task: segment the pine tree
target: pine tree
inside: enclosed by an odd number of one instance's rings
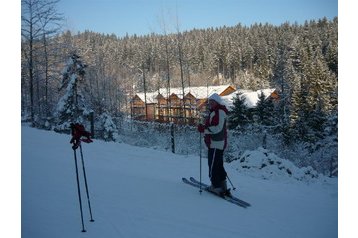
[[[258,119],[258,123],[264,126],[269,126],[273,125],[274,119],[274,105],[271,98],[266,98],[266,97],[262,90],[261,93],[259,97],[259,101],[257,103],[254,113],[257,117]]]
[[[303,75],[300,79],[300,83],[298,84],[293,88],[291,100],[292,110],[290,116],[291,130],[291,134],[294,139],[296,139],[303,140],[303,139],[308,132],[309,128],[307,124],[308,119],[309,115],[309,111],[307,108],[308,103],[307,101],[308,89],[308,85],[304,83],[306,80],[304,76]]]
[[[119,137],[118,134],[118,129],[112,118],[107,112],[104,112],[97,118],[96,123],[96,127],[99,132],[101,133],[98,135],[106,141],[117,141]]]
[[[331,99],[332,92],[335,92],[336,88],[336,80],[334,75],[329,70],[327,64],[323,63],[323,57],[320,51],[317,51],[311,63],[307,69],[306,75],[307,75],[308,92],[307,99],[308,104],[307,106],[309,114],[307,123],[310,128],[310,133],[308,133],[308,141],[314,143],[324,137],[324,124],[326,123],[327,117],[328,112],[332,110]]]
[[[242,96],[242,93],[239,92],[234,99],[233,106],[234,106],[232,111],[230,111],[229,116],[229,128],[231,129],[235,129],[237,130],[244,127],[248,122],[247,113],[248,115],[248,109],[246,105],[245,104],[245,97]]]
[[[87,117],[92,111],[87,104],[84,96],[79,89],[79,84],[84,81],[85,71],[86,65],[82,63],[82,62],[79,56],[74,53],[69,59],[66,66],[62,72],[63,78],[62,85],[60,90],[66,87],[66,92],[60,99],[55,110],[54,115],[55,120],[56,124],[55,129],[61,131],[68,130],[70,123],[74,123],[76,122],[84,124]]]

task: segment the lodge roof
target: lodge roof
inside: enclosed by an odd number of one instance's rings
[[[233,86],[229,85],[222,85],[220,86],[211,86],[189,87],[185,87],[184,90],[184,96],[185,96],[189,93],[195,97],[197,99],[205,99],[211,95],[211,94],[216,93],[220,94],[226,90],[227,88],[231,87],[235,89]],[[168,97],[168,92],[169,96],[174,94],[179,97],[177,98],[183,99],[183,89],[180,87],[176,88],[170,88],[169,92],[166,88],[161,88],[158,90],[154,92],[147,92],[146,95],[147,103],[157,103],[157,97],[159,94],[166,98]],[[143,102],[145,101],[145,97],[144,93],[138,93],[136,94]]]
[[[230,109],[233,107],[233,103],[238,93],[241,93],[240,98],[244,97],[245,99],[245,105],[249,108],[255,108],[259,100],[259,98],[262,92],[263,92],[264,95],[266,99],[271,96],[271,94],[277,89],[273,88],[269,88],[267,89],[261,89],[256,91],[246,90],[240,90],[242,89],[237,90],[231,94],[226,96],[222,96],[222,98],[227,108]]]
[[[262,91],[264,94],[266,100],[276,89],[274,88],[269,88],[265,89],[262,89],[254,91],[249,90],[239,89],[231,93],[232,94],[221,96],[227,108],[229,109],[233,107],[233,102],[238,93],[241,93],[240,97],[245,97],[245,103],[248,108],[252,108],[256,107],[256,106]],[[230,85],[223,85],[221,86],[211,86],[205,87],[207,86],[195,87],[188,87],[184,88],[185,96],[189,94],[193,95],[196,99],[207,99],[211,94],[216,93],[220,94],[230,87],[233,89],[236,89]],[[168,93],[166,88],[161,88],[154,92],[147,92],[146,95],[147,104],[158,103],[158,96],[162,96],[167,99]],[[169,92],[171,94],[168,96],[176,95],[178,98],[183,99],[183,92],[182,88],[171,88]],[[144,93],[137,93],[136,95],[141,101],[145,102]]]

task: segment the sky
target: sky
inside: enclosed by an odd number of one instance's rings
[[[176,31],[178,22],[180,31],[184,31],[194,29],[203,29],[211,27],[234,26],[240,23],[247,26],[256,23],[267,23],[275,25],[279,25],[286,22],[303,24],[306,20],[319,19],[325,17],[331,20],[338,15],[338,0],[60,0],[58,7],[58,11],[63,14],[66,20],[65,28],[74,32],[88,30],[100,33],[109,34],[114,34],[120,37],[127,35],[144,35],[152,33],[163,33],[162,23],[165,22],[167,31]]]

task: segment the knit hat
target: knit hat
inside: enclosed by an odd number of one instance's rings
[[[207,99],[212,100],[213,100],[217,102],[218,104],[223,105],[224,105],[224,104],[221,98],[217,93],[214,93]]]

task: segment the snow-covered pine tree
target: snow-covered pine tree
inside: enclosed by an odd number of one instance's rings
[[[114,123],[112,118],[108,113],[104,112],[103,112],[96,121],[96,127],[99,132],[99,137],[103,138],[106,141],[118,141],[118,130],[116,124]]]
[[[248,123],[247,112],[248,114],[248,109],[246,105],[245,104],[245,97],[242,96],[242,93],[239,92],[234,99],[233,106],[234,106],[232,110],[229,114],[229,128],[232,129],[238,129],[241,127],[242,127]]]
[[[92,111],[89,107],[86,101],[84,96],[80,90],[80,83],[84,81],[85,69],[87,67],[81,60],[79,56],[74,53],[68,60],[64,69],[62,72],[63,79],[62,84],[60,90],[66,87],[65,93],[60,99],[58,103],[54,112],[55,124],[55,130],[61,131],[65,131],[69,129],[71,122],[77,122],[82,124],[86,124],[86,118]]]
[[[255,108],[254,113],[257,117],[258,119],[258,123],[265,126],[269,126],[273,125],[274,119],[274,105],[271,98],[266,98],[266,97],[262,90],[260,96],[259,94],[259,99]]]
[[[332,101],[332,95],[336,90],[337,84],[335,75],[329,71],[327,64],[323,63],[323,57],[320,51],[313,51],[312,43],[308,42],[307,45],[307,52],[311,52],[312,56],[309,59],[305,61],[310,62],[303,67],[304,71],[304,76],[301,80],[301,86],[305,90],[301,90],[303,93],[301,101],[297,108],[301,111],[300,115],[302,116],[301,123],[298,128],[307,128],[300,135],[302,140],[310,143],[313,145],[324,138],[324,130],[326,121],[328,116],[334,107]]]

